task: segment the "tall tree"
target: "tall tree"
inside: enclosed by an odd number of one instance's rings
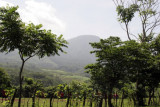
[[[58,37],[57,36],[57,35],[52,33],[51,30],[45,30],[42,29],[42,25],[34,25],[33,23],[26,25],[21,21],[19,13],[17,11],[18,7],[1,7],[0,10],[0,51],[8,53],[15,50],[16,48],[18,51],[18,53],[22,62],[22,64],[20,68],[19,77],[20,90],[19,93],[19,100],[18,107],[20,107],[21,103],[21,99],[22,85],[23,78],[22,74],[25,62],[31,58],[35,56],[39,56],[37,57],[42,58],[45,56],[50,56],[59,55],[58,53],[59,51],[64,52],[62,49],[62,47],[68,47],[66,46],[67,42],[62,38],[62,35]]]
[[[109,107],[111,107],[113,106],[111,102],[111,97],[113,89],[114,88],[119,84],[119,81],[124,79],[125,71],[123,64],[124,66],[125,64],[125,60],[123,56],[123,51],[121,51],[121,47],[122,43],[120,39],[121,38],[115,37],[111,37],[107,39],[103,40],[102,38],[99,43],[91,43],[91,46],[96,49],[90,53],[95,53],[95,54],[97,58],[97,63],[86,66],[87,72],[91,74],[91,79],[94,83],[98,85],[102,92],[103,94],[107,89],[108,91],[108,103]]]
[[[152,65],[153,66],[149,69],[148,70],[149,74],[150,72],[150,76],[147,81],[147,85],[149,94],[148,106],[150,104],[151,98],[152,97],[154,97],[154,91],[157,87],[158,88],[160,81],[160,59],[159,61],[160,56],[160,52],[159,48],[160,44],[160,33],[158,36],[153,39],[150,43],[151,47],[150,45],[151,49],[152,55],[154,58]]]
[[[159,4],[159,0],[113,0],[115,4],[117,7],[117,12],[119,17],[118,19],[120,22],[125,24],[125,30],[127,33],[128,39],[131,40],[131,36],[137,37],[135,38],[138,39],[142,42],[146,42],[150,40],[153,36],[155,34],[155,30],[159,25],[160,27],[160,15]],[[130,28],[129,23],[131,23],[132,22],[134,17],[135,17],[137,16],[140,21],[139,25],[142,27],[140,27],[141,31],[138,35],[133,33],[134,32],[130,32]]]
[[[137,42],[133,40],[131,41],[126,41],[122,47],[124,49],[125,53],[126,54],[124,54],[127,60],[126,61],[126,67],[127,75],[129,79],[132,83],[136,83],[136,100],[135,104],[140,106],[144,106],[144,100],[143,100],[145,96],[145,89],[147,78],[149,78],[149,74],[150,76],[151,74],[152,73],[147,71],[151,68],[152,68],[153,60],[153,56],[152,58],[151,51],[147,48],[149,48],[148,44],[142,44]]]
[[[128,56],[129,66],[127,66],[131,69],[135,71],[133,72],[134,71],[129,72],[136,76],[136,79],[133,75],[131,82],[132,81],[136,82],[136,90],[137,102],[136,102],[139,106],[144,105],[144,103],[143,98],[146,91],[144,88],[146,86],[150,87],[151,90],[153,90],[159,82],[155,76],[158,72],[158,67],[156,63],[156,58],[155,51],[153,51],[154,47],[150,47],[150,42],[153,41],[153,37],[154,37],[156,33],[156,27],[157,29],[160,25],[160,15],[159,0],[113,0],[117,8],[117,12],[119,17],[118,19],[120,22],[125,24],[125,30],[127,34],[129,40],[131,40],[131,36],[134,36],[139,42],[140,40],[140,44],[135,42],[127,42],[130,44],[126,44],[128,52],[129,58]],[[140,22],[138,23],[141,30],[138,34],[136,34],[130,31],[130,27],[129,24],[134,21],[133,20],[134,17],[137,17]]]
[[[108,106],[112,107],[111,101],[111,97],[110,96],[112,93],[113,88],[118,88],[118,85],[123,85],[124,81],[126,82],[128,81],[136,84],[136,92],[135,90],[136,95],[136,99],[134,103],[137,105],[139,105],[143,106],[144,104],[144,99],[146,92],[145,87],[150,85],[148,84],[150,84],[154,83],[153,88],[157,86],[159,84],[159,80],[157,79],[160,77],[155,75],[158,74],[158,69],[159,68],[155,67],[159,65],[153,63],[155,63],[155,56],[153,56],[153,52],[151,50],[150,44],[146,43],[139,43],[133,40],[122,42],[121,42],[119,38],[115,37],[111,37],[105,40],[102,40],[98,43],[91,43],[92,47],[96,49],[91,53],[95,53],[97,58],[98,58],[96,63],[86,66],[87,72],[91,74],[91,79],[94,84],[98,85],[99,89],[103,92],[102,93],[106,91],[107,89],[109,93],[108,96]]]

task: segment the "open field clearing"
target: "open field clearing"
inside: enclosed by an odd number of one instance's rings
[[[36,102],[35,106],[38,107],[50,107],[50,105],[49,98],[36,98]],[[53,107],[65,107],[66,105],[67,99],[54,99],[52,103],[53,105]],[[22,98],[22,107],[32,107],[32,99],[30,98]],[[71,103],[72,104],[68,107],[83,107],[83,101],[77,100],[76,102],[76,98],[74,101],[72,98]],[[128,99],[124,99],[124,102],[122,107],[134,107],[134,106],[133,102]],[[0,107],[8,107],[7,104],[7,100],[5,101],[4,99],[2,104],[2,98],[0,98]],[[156,101],[154,102],[158,104],[155,106],[145,106],[148,107],[160,107],[159,104],[160,106],[160,102]],[[14,106],[12,107],[17,107],[18,105],[18,98],[16,98],[14,104]],[[90,105],[90,101],[88,100],[87,99],[85,106],[86,107],[91,107]],[[118,99],[117,102],[117,107],[120,107],[121,103],[121,99]],[[112,99],[112,104],[113,102],[114,107],[116,107],[116,100]],[[97,107],[96,104],[96,102],[92,102],[92,107]],[[104,105],[105,102],[103,100],[103,107],[104,107],[105,103]]]

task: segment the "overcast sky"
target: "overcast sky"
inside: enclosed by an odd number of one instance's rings
[[[51,29],[53,33],[58,34],[56,35],[63,34],[65,39],[68,39],[73,38],[80,35],[95,35],[100,37],[101,38],[106,38],[110,36],[118,36],[122,38],[120,39],[127,40],[126,32],[122,30],[118,21],[117,20],[116,8],[112,0],[0,0],[0,6],[4,6],[7,2],[10,5],[19,6],[18,10],[20,13],[22,20],[26,22],[27,23],[32,22],[35,24],[43,24],[44,28],[47,29]],[[138,30],[138,28],[134,26],[132,28],[133,32],[134,31]]]

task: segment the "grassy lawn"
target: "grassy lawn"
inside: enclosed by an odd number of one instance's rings
[[[37,98],[36,101],[36,107],[49,107],[49,98]],[[59,99],[54,99],[53,102],[53,107],[65,107],[66,103],[66,99],[61,99],[57,100]],[[22,106],[20,107],[32,107],[32,99],[30,98],[22,98]],[[132,102],[127,99],[125,99],[124,102],[123,107],[134,107],[133,102]],[[0,99],[0,107],[6,107],[5,104],[7,101],[5,101],[2,103],[1,97]],[[78,103],[77,107],[83,107],[83,102],[79,100],[77,102],[78,102],[77,105]],[[18,98],[16,98],[14,103],[14,107],[17,107],[18,105]],[[72,106],[70,107],[76,107],[76,102],[75,100],[72,100],[72,104],[71,104]],[[120,98],[117,102],[118,107],[120,107],[121,101],[121,100]],[[89,101],[86,101],[86,103],[85,107],[89,107]],[[114,100],[112,100],[112,102],[114,106],[116,105],[116,101]],[[96,107],[95,104],[95,102],[93,102],[92,107]],[[160,106],[146,106],[149,107],[160,107]],[[104,106],[104,101],[103,104]]]
[[[49,98],[45,98],[41,99],[43,98],[38,99],[37,97],[36,101],[36,105],[35,103],[36,107],[49,107]],[[31,107],[32,107],[32,99],[30,98],[22,98],[22,101],[21,106],[24,107],[28,107],[26,106]],[[55,99],[53,103],[54,106],[57,107],[65,107],[66,102],[65,99],[61,100],[62,99],[59,100]],[[2,102],[4,103],[1,102],[3,100],[0,99],[0,107],[5,107],[5,104],[7,101]],[[18,98],[16,98],[14,103],[14,107],[18,107]]]

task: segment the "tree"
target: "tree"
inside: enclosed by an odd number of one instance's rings
[[[91,43],[92,47],[96,49],[91,53],[95,53],[96,57],[98,58],[96,63],[86,66],[87,72],[91,74],[91,79],[93,83],[93,84],[97,85],[98,89],[103,93],[107,90],[109,94],[108,95],[108,106],[112,107],[111,98],[113,88],[119,88],[120,84],[122,88],[124,84],[125,83],[135,83],[136,90],[134,90],[136,100],[134,100],[136,105],[143,106],[144,106],[144,100],[143,100],[146,94],[146,87],[148,87],[152,90],[156,87],[158,86],[159,82],[159,64],[155,64],[158,63],[156,57],[152,54],[157,53],[155,48],[151,47],[151,43],[139,43],[133,40],[122,42],[119,38],[115,37],[111,37],[105,40],[102,40],[98,43]],[[159,44],[158,40],[160,39],[156,40]],[[159,46],[157,45],[152,45],[155,46]]]
[[[21,94],[23,77],[22,74],[25,62],[31,58],[35,56],[39,56],[37,57],[42,58],[45,56],[50,56],[59,55],[58,53],[59,51],[64,52],[62,48],[63,47],[68,47],[66,46],[67,42],[62,38],[62,36],[61,34],[58,38],[57,35],[52,33],[51,30],[45,30],[42,29],[42,25],[35,25],[32,23],[26,25],[21,21],[19,13],[17,11],[18,7],[1,7],[0,10],[0,51],[8,53],[15,50],[16,48],[18,51],[18,53],[22,62],[22,64],[20,68],[19,77],[19,83],[20,87],[19,96],[19,100],[18,107],[20,107],[21,103]]]
[[[40,80],[34,80],[31,78],[25,78],[25,82],[26,82],[25,88],[28,93],[31,93],[32,97],[32,107],[35,107],[35,99],[37,90],[40,90],[42,88],[42,84]]]
[[[99,89],[103,92],[101,93],[105,93],[106,90],[108,90],[108,103],[109,107],[112,107],[111,98],[112,92],[114,87],[115,88],[119,83],[119,81],[124,79],[125,71],[125,57],[123,56],[123,52],[121,49],[122,42],[121,42],[120,38],[116,37],[108,37],[110,38],[103,40],[102,38],[99,43],[91,43],[91,46],[96,49],[90,53],[95,53],[95,54],[97,58],[97,63],[86,66],[86,70],[87,69],[89,70],[85,71],[91,74],[91,79],[94,83],[98,85]]]
[[[102,99],[102,95],[97,94],[99,93],[98,91],[102,92],[102,94],[107,93],[107,89],[109,88],[108,85],[109,84],[108,81],[104,75],[108,74],[103,70],[103,66],[99,65],[101,64],[96,63],[94,64],[90,64],[85,67],[86,70],[87,68],[87,71],[85,71],[91,75],[91,77],[90,77],[93,90],[94,91],[96,91],[94,98],[96,100],[95,103],[96,101],[96,106],[102,107],[98,105],[101,105],[103,100]],[[92,98],[90,98],[91,102],[90,100],[90,107],[92,104]],[[88,95],[91,97],[93,97],[93,95]],[[107,104],[105,101],[105,105],[107,105]],[[104,98],[106,98],[105,95]],[[106,101],[106,99],[104,100]]]
[[[76,81],[72,81],[70,84],[70,91],[72,96],[71,97],[73,100],[74,103],[75,101],[75,105],[73,106],[77,107],[78,105],[78,99],[81,98],[80,94],[81,96],[82,84],[80,82]]]
[[[160,25],[160,20],[159,1],[157,0],[113,0],[117,8],[117,12],[119,17],[118,20],[120,23],[124,23],[125,25],[125,30],[127,34],[129,40],[132,40],[131,35],[135,37],[136,37],[136,39],[140,41],[140,43],[132,42],[127,42],[130,44],[126,44],[128,52],[128,62],[130,70],[128,70],[130,74],[132,72],[132,79],[129,79],[133,82],[136,82],[136,98],[137,102],[136,102],[139,106],[144,105],[143,97],[145,96],[145,91],[146,93],[145,87],[149,87],[149,96],[151,92],[159,83],[158,76],[157,77],[159,71],[158,69],[159,65],[156,64],[158,59],[157,58],[158,56],[154,54],[158,52],[153,50],[156,50],[149,43],[153,43],[153,39],[156,33],[155,31]],[[141,32],[139,34],[135,34],[129,30],[130,28],[129,24],[132,22],[134,17],[135,17],[138,16],[140,23]],[[154,47],[155,47],[159,46],[156,44],[154,44]],[[135,71],[134,72],[132,71],[131,70],[131,69]]]
[[[131,41],[126,41],[122,47],[124,49],[126,58],[126,65],[127,75],[129,79],[130,82],[135,83],[136,83],[136,100],[135,104],[139,106],[144,106],[144,100],[143,100],[145,96],[145,89],[146,83],[148,78],[150,78],[149,75],[151,75],[152,72],[148,72],[148,71],[151,67],[152,69],[153,59],[150,49],[149,51],[149,45],[145,43],[139,43],[133,40]]]
[[[151,74],[147,81],[147,84],[149,95],[148,105],[150,105],[151,98],[154,97],[154,92],[155,88],[158,88],[160,81],[160,68],[159,70],[160,66],[159,67],[160,63],[159,56],[160,58],[159,54],[160,55],[159,45],[160,47],[160,34],[152,40],[150,44],[151,49],[150,49],[152,53],[152,55],[154,58],[154,60],[151,68],[149,69],[148,70],[149,73]]]
[[[70,101],[71,97],[71,88],[69,84],[67,85],[65,85],[64,90],[66,91],[67,97],[66,107],[69,107],[69,103],[72,101]]]
[[[48,97],[50,98],[50,107],[53,107],[53,102],[52,101],[54,97],[54,95],[56,91],[56,87],[48,87],[47,90]]]
[[[87,85],[83,83],[81,87],[82,87],[81,92],[82,99],[81,97],[82,100],[83,98],[83,107],[85,107],[86,103],[87,95],[89,94],[89,90]]]
[[[117,12],[119,17],[118,19],[120,22],[125,24],[125,30],[127,34],[129,40],[131,40],[131,35],[135,37],[142,42],[146,42],[151,40],[155,33],[155,29],[159,26],[160,26],[160,17],[159,4],[159,0],[113,0],[117,8]],[[136,17],[136,14],[141,22],[139,23],[141,27],[141,33],[138,34],[138,36],[132,32],[130,32],[129,28],[129,23],[132,22],[134,17]]]

